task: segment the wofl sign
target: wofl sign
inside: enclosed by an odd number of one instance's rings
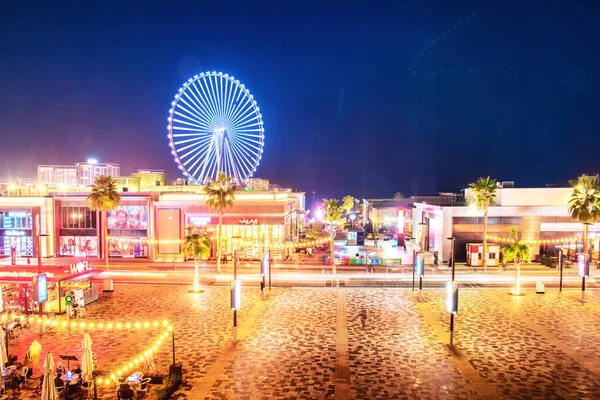
[[[83,261],[71,264],[70,265],[70,273],[73,274],[77,274],[83,272],[87,270],[91,270],[92,268],[93,267],[89,266],[88,261]]]

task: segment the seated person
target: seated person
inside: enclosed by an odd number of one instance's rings
[[[64,385],[64,383],[62,379],[62,373],[58,372],[56,375],[56,377],[54,379],[54,383],[56,388],[63,387]]]
[[[17,368],[12,371],[11,376],[12,381],[18,389],[24,382],[24,378],[22,375],[22,368],[17,367]]]
[[[82,372],[80,365],[79,364],[75,366],[77,367],[72,371],[75,374],[81,374]]]
[[[120,387],[118,391],[118,398],[124,400],[128,399],[132,399],[135,397],[135,393],[133,389],[131,388],[129,384],[124,383],[120,385]]]
[[[61,375],[65,374],[66,370],[61,362],[59,362],[57,367],[56,369],[56,373]]]

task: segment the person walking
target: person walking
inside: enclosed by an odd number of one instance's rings
[[[366,326],[367,314],[366,308],[363,308],[360,313],[359,316],[359,317],[361,321],[363,330],[364,330]]]

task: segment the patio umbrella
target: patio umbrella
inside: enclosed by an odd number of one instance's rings
[[[83,352],[82,357],[82,363],[81,367],[82,371],[82,377],[85,381],[90,382],[93,378],[92,374],[94,369],[93,355],[92,350],[92,341],[90,335],[86,333],[83,340],[82,345]]]
[[[58,400],[58,397],[56,393],[54,381],[54,370],[55,366],[52,354],[51,352],[48,352],[44,364],[44,373],[42,391],[41,396],[41,400]]]

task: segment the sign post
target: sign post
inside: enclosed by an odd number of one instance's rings
[[[425,266],[424,267],[425,258],[425,254],[421,253],[419,253],[416,262],[416,272],[419,276],[419,302],[423,301],[422,300],[422,288],[424,272]]]
[[[578,253],[578,264],[579,274],[582,278],[582,287],[581,302],[585,304],[585,278],[589,276],[589,265],[590,267],[589,255],[584,253]]]
[[[559,292],[562,292],[563,278],[563,262],[564,264],[563,255],[563,249],[561,248],[559,249],[558,258],[558,262],[560,271],[559,288]]]
[[[69,295],[66,295],[65,298],[65,304],[67,307],[67,313],[68,323],[67,321],[68,329],[68,335],[69,337],[71,333],[70,322],[71,307],[73,303],[73,296]]]
[[[451,255],[449,261],[451,265],[451,281],[447,283],[447,309],[450,314],[450,332],[449,345],[453,346],[454,319],[454,315],[458,313],[458,293],[459,285],[455,281],[455,237],[447,238],[452,241],[451,244]]]
[[[271,285],[270,282],[270,271],[271,267],[270,262],[270,251],[266,251],[263,255],[262,257],[261,264],[261,272],[262,280],[261,284],[262,298],[264,300],[266,300],[266,284],[265,280],[267,273],[269,276],[269,290]]]
[[[44,329],[43,312],[43,305],[48,299],[48,294],[47,279],[46,274],[40,274],[33,277],[33,287],[34,301],[38,303],[40,319],[42,319],[42,323],[40,325],[40,337],[43,336]]]
[[[237,249],[234,252],[234,273],[233,280],[230,285],[231,307],[233,313],[234,342],[237,342],[237,312],[241,306],[241,281],[237,277]]]

